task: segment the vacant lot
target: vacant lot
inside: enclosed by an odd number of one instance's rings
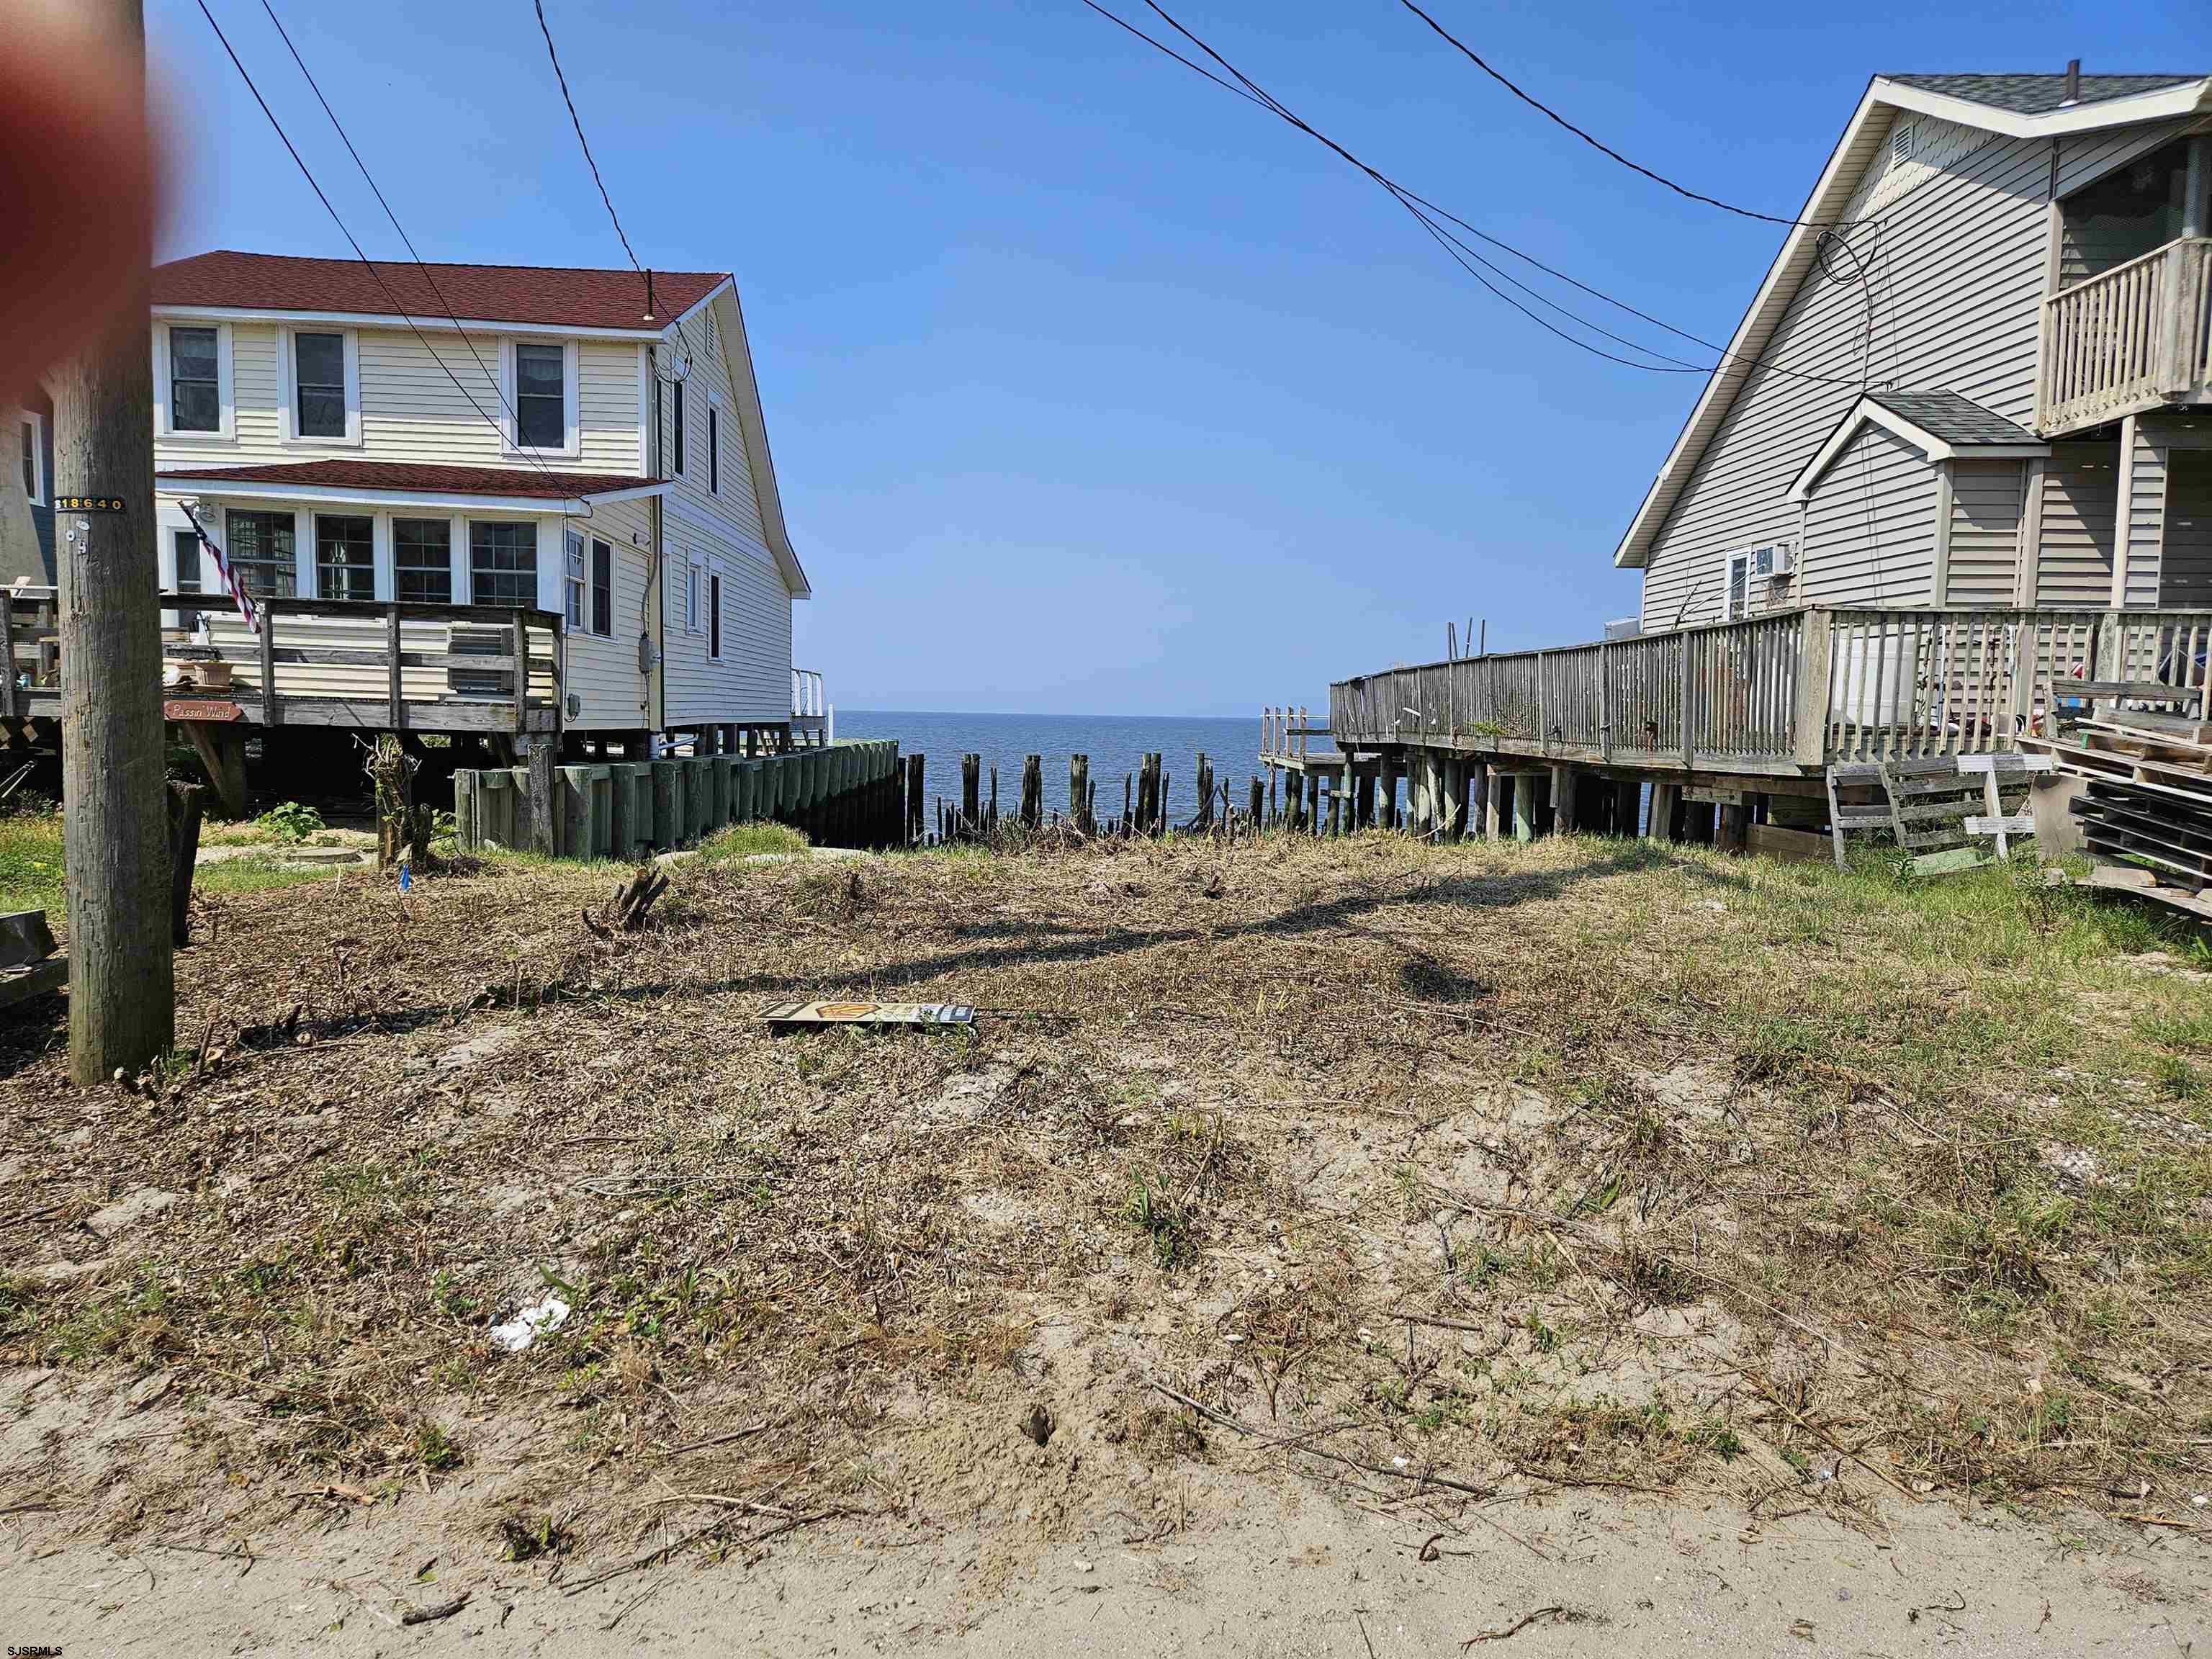
[[[2023,1514],[2039,1559],[2076,1562],[2116,1643],[2171,1620],[2212,1490],[2212,999],[2203,953],[2145,918],[1999,870],[1924,885],[1595,839],[1432,848],[1385,836],[782,863],[685,862],[645,933],[603,939],[578,913],[603,904],[615,874],[512,862],[423,879],[406,896],[366,872],[207,901],[200,944],[179,958],[179,1053],[132,1087],[72,1090],[51,1006],[0,1028],[9,1127],[0,1177],[0,1502],[16,1553],[205,1575],[286,1553],[318,1565],[214,1645],[296,1645],[325,1626],[374,1639],[405,1608],[480,1596],[436,1632],[562,1629],[590,1580],[588,1630],[706,1556],[733,1584],[769,1559],[891,1646],[965,1632],[1054,1572],[1081,1598],[1124,1559],[1235,1577],[1212,1548],[1263,1510],[1273,1559],[1321,1526],[1395,1527],[1422,1571],[1479,1555],[1528,1572],[1561,1557],[1560,1528],[1633,1532],[1719,1513],[1722,1583],[1785,1588],[1800,1570],[1751,1559],[1761,1528],[1874,1547],[1958,1515]],[[9,1630],[159,1645],[163,1595],[110,1571],[46,1579]],[[768,1035],[757,1017],[772,1001],[831,994],[965,1001],[983,1011],[972,1035]],[[1523,1650],[1668,1611],[1626,1576],[1617,1599],[1586,1584],[1519,1633]],[[1347,1594],[1323,1651],[1390,1650],[1409,1626]],[[859,1550],[886,1565],[871,1589],[818,1577]],[[493,1328],[565,1306],[518,1352]],[[1476,1595],[1455,1638],[1513,1621]],[[339,1564],[381,1547],[406,1571],[368,1577]],[[900,1549],[927,1540],[933,1572],[902,1579]],[[1883,1639],[1940,1636],[1917,1605]]]

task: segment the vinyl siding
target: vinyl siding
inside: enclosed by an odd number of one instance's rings
[[[717,304],[685,323],[694,367],[684,382],[663,392],[661,453],[674,485],[665,520],[671,571],[665,592],[665,724],[678,728],[697,723],[782,723],[791,715],[792,599],[770,550],[753,483],[753,469],[736,412],[736,396]],[[719,662],[708,658],[709,633],[684,631],[684,564],[696,556],[723,577],[723,652]],[[707,448],[709,406],[720,398],[720,489],[710,491]],[[684,398],[686,465],[680,474],[674,472],[673,398]]]
[[[2055,146],[2050,139],[2015,140],[1921,117],[1916,156],[1899,162],[1884,143],[1845,216],[1880,220],[1880,232],[1857,239],[1870,276],[1875,323],[1868,351],[1868,303],[1840,261],[1841,283],[1816,266],[1808,274],[1654,541],[1644,579],[1643,616],[1647,629],[1717,619],[1721,612],[1720,557],[1727,550],[1798,534],[1788,487],[1856,398],[1863,378],[1905,388],[1948,388],[2017,422],[2033,422],[2038,322],[2044,284]],[[2168,125],[2069,137],[2057,145],[2057,188],[2061,195],[2172,136]],[[1815,553],[1802,561],[1791,602],[1875,603],[1875,560],[1859,561],[1869,586],[1853,588]],[[1911,549],[1879,561],[1886,587],[1879,603],[1906,602],[1888,581]]]
[[[473,331],[465,340],[450,331],[419,337],[407,330],[362,329],[358,334],[362,443],[283,442],[280,414],[284,398],[281,356],[285,332],[276,325],[239,322],[232,328],[235,442],[157,441],[157,461],[166,465],[209,467],[234,461],[299,462],[326,459],[533,469],[533,460],[506,453],[497,424],[504,411],[499,382],[501,337]],[[579,454],[544,463],[557,470],[638,476],[640,470],[637,348],[630,342],[588,340],[577,342]]]
[[[2055,443],[2043,477],[2042,538],[2038,565],[2036,601],[2039,606],[2104,608],[2110,604],[2118,487],[2117,445],[2094,443]]]
[[[2167,483],[2166,451],[2150,422],[2139,419],[2123,424],[2123,441],[2131,443],[2130,495],[2125,524],[2126,565],[2124,603],[2130,606],[2152,607],[2159,604],[2161,530],[2165,515]]]
[[[2015,596],[2026,467],[2021,461],[1953,461],[1953,489],[1948,590],[1942,602],[1953,605],[2011,605]]]
[[[2167,451],[2169,471],[2165,501],[2164,551],[2160,604],[2171,608],[2212,608],[2212,449],[2176,448]]]
[[[1797,586],[1804,604],[1923,605],[1930,602],[1935,549],[1936,470],[1921,453],[1886,429],[1869,423],[1862,428],[1822,475],[1806,504],[1803,522],[1803,560]]]
[[[591,520],[568,520],[567,526],[585,535],[587,572],[592,538],[607,541],[612,550],[613,599],[611,637],[571,632],[567,636],[565,689],[580,696],[582,712],[568,720],[569,729],[641,730],[648,726],[647,678],[638,667],[640,633],[646,629],[651,566],[649,502],[634,501],[598,505]],[[635,403],[635,353],[631,355]]]

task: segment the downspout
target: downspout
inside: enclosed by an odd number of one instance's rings
[[[653,600],[650,632],[653,650],[647,717],[650,744],[657,755],[660,733],[665,730],[665,499],[657,494],[648,498],[651,544],[648,593]],[[656,481],[661,477],[661,397],[657,343],[647,346],[648,369],[652,376],[651,432],[648,451],[648,475]]]

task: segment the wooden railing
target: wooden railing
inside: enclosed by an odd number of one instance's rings
[[[1410,744],[1636,766],[1772,775],[1815,771],[1831,763],[2009,749],[2022,732],[2047,729],[2055,714],[2111,701],[2142,702],[2209,714],[2206,659],[2212,644],[2212,611],[1802,610],[1625,640],[1404,667],[1332,685],[1329,723],[1341,750]]]
[[[2043,308],[2038,424],[2046,434],[2076,430],[2155,406],[2172,398],[2204,391],[2212,380],[2212,238],[2184,238],[2046,298]]]

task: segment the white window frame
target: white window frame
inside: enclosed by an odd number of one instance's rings
[[[703,561],[695,558],[687,561],[684,594],[684,630],[687,635],[697,635],[703,631],[707,566]]]
[[[501,342],[501,406],[499,415],[503,453],[513,456],[531,455],[568,459],[577,459],[580,453],[579,358],[577,343],[574,339],[526,336],[503,336]],[[560,448],[521,446],[517,436],[518,410],[515,347],[519,344],[559,345],[563,350],[564,439]]]
[[[723,577],[720,570],[711,566],[708,567],[704,589],[707,608],[703,630],[707,636],[708,660],[717,662],[723,660],[727,631],[721,617],[721,594]]]
[[[41,411],[24,409],[19,410],[18,443],[24,426],[31,428],[33,477],[27,499],[32,507],[46,507],[51,504],[52,492],[46,459],[46,420]]]
[[[1723,556],[1722,621],[1741,620],[1750,614],[1753,583],[1757,580],[1753,563],[1755,549],[1747,548],[1729,551]],[[1734,579],[1735,569],[1741,564],[1744,573],[1744,608],[1739,611],[1733,605]]]
[[[155,434],[158,440],[178,445],[234,445],[237,442],[233,329],[231,324],[214,319],[178,318],[161,319],[153,328]],[[175,431],[171,420],[172,383],[169,370],[169,331],[173,328],[214,329],[216,334],[219,422],[216,431]]]
[[[585,631],[596,637],[612,638],[615,626],[615,575],[617,560],[615,543],[608,537],[588,536],[586,544]],[[601,548],[607,550],[607,626],[603,630],[593,624],[599,589],[596,582],[597,551]]]
[[[564,624],[570,634],[589,633],[590,599],[588,539],[582,531],[573,526],[565,527],[563,540],[563,569]]]
[[[362,441],[359,334],[357,330],[303,324],[279,329],[279,380],[282,399],[279,415],[280,441],[287,446],[302,447],[360,447]],[[296,355],[295,337],[301,334],[337,334],[342,337],[347,432],[342,436],[303,436],[298,432]]]

